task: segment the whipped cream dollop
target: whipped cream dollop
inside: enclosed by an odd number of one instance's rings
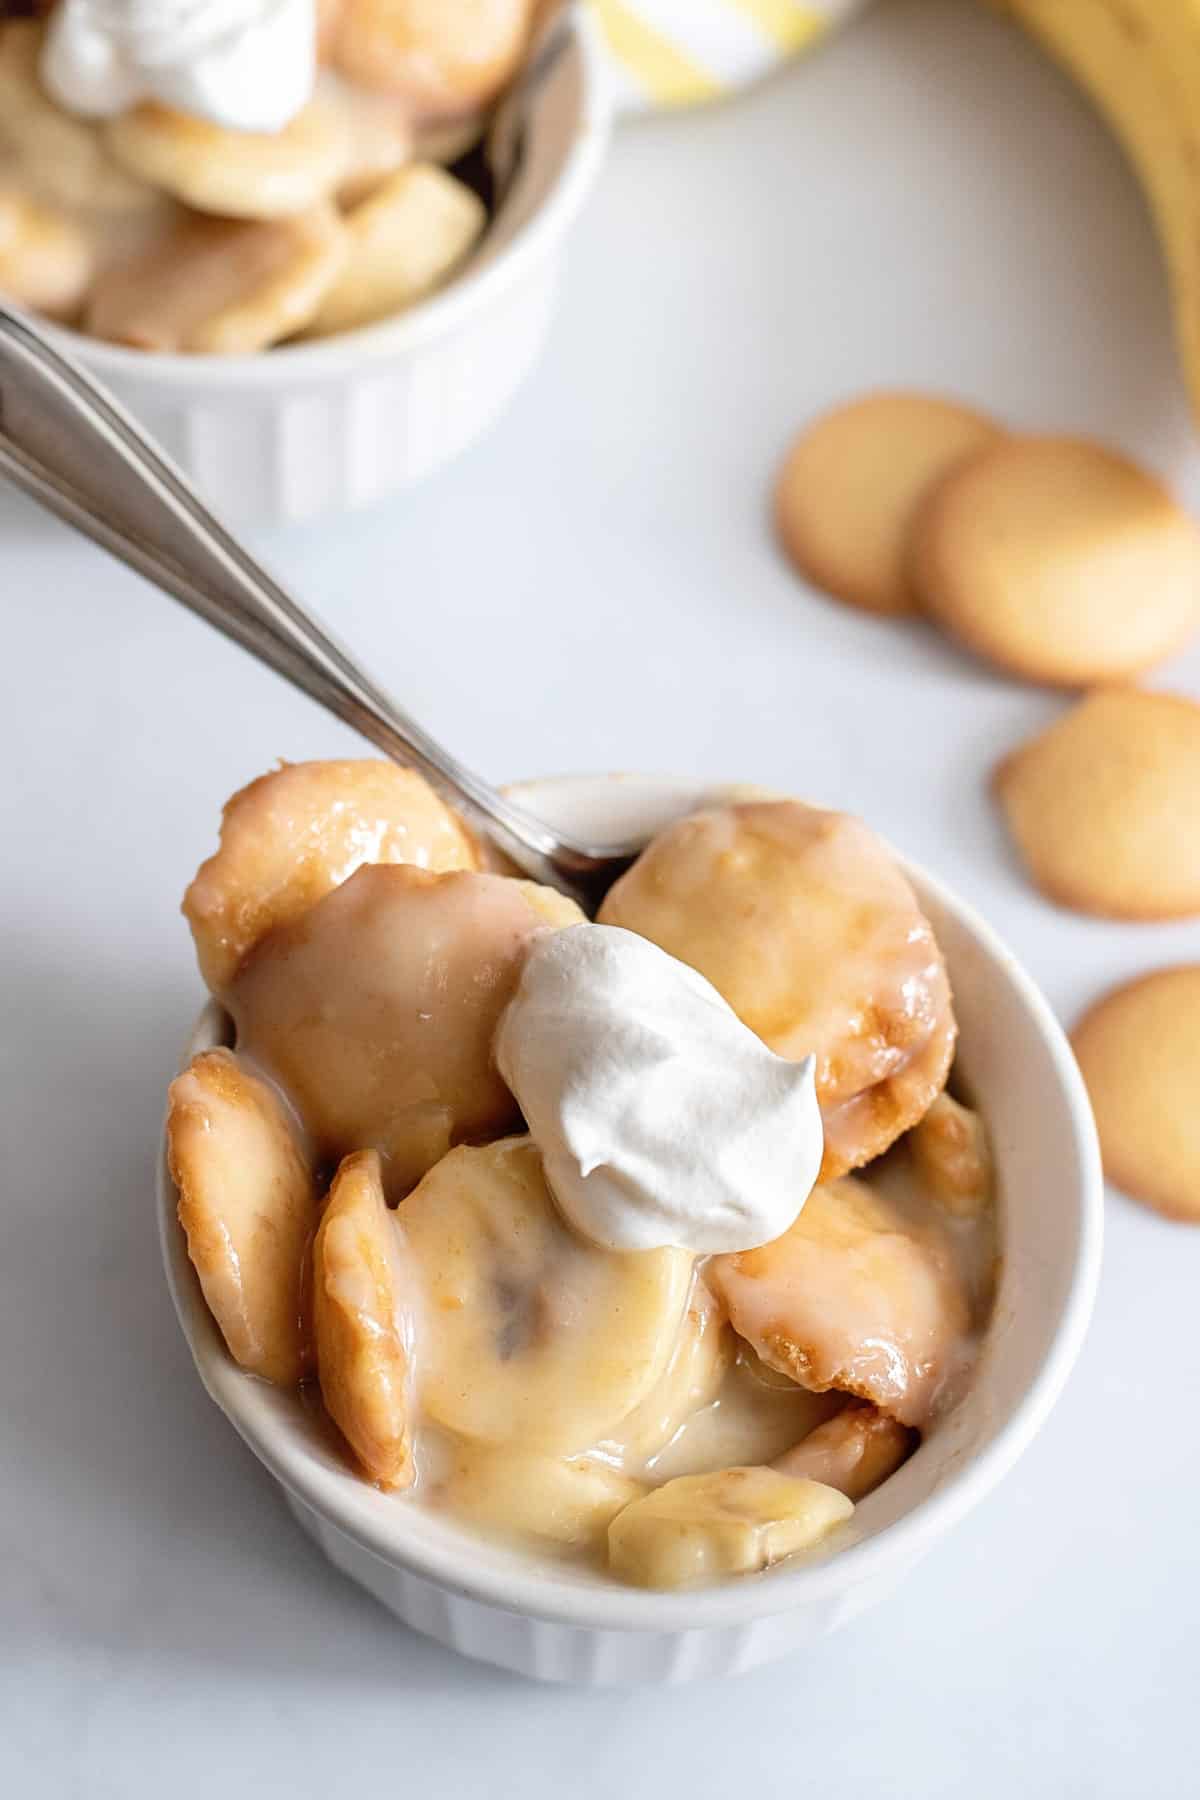
[[[41,75],[48,92],[67,110],[86,117],[111,117],[143,101],[153,101],[231,129],[260,132],[279,131],[304,108],[313,93],[317,68],[315,0],[62,0],[51,18],[43,51]]]
[[[746,1027],[706,978],[649,941],[623,928],[586,924],[538,935],[531,943],[516,993],[503,1014],[495,1043],[496,1064],[521,1106],[559,1208],[582,1235],[607,1248],[624,1251],[676,1246],[702,1254],[751,1249],[784,1233],[799,1214],[820,1170],[824,1139],[815,1090],[815,1058],[794,1062],[774,1054]]]

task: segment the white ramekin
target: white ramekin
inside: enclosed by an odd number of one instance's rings
[[[495,221],[481,252],[461,278],[392,322],[247,357],[165,355],[108,345],[64,329],[51,329],[57,343],[103,382],[153,434],[216,511],[231,519],[267,524],[314,518],[367,504],[416,482],[477,440],[501,413],[532,366],[549,326],[564,241],[601,165],[608,129],[608,82],[594,27],[579,8],[570,42],[531,107],[526,153],[510,197]]]
[[[492,1544],[356,1477],[338,1456],[297,1397],[240,1372],[230,1359],[203,1301],[176,1217],[176,1194],[163,1158],[159,1178],[160,1229],[168,1280],[184,1333],[208,1393],[282,1485],[295,1515],[332,1561],[414,1628],[461,1652],[530,1676],[589,1684],[673,1682],[742,1671],[820,1638],[888,1592],[1006,1473],[1043,1424],[1079,1351],[1096,1288],[1102,1235],[1102,1187],[1098,1148],[1088,1101],[1067,1041],[1038,989],[985,924],[923,871],[906,865],[949,961],[960,1027],[959,1072],[986,1112],[998,1167],[1003,1261],[993,1318],[972,1389],[901,1470],[857,1507],[850,1543],[828,1558],[689,1593],[645,1593]],[[698,803],[704,790],[689,780],[635,776],[583,776],[530,783],[513,791],[533,810],[593,840],[647,834]],[[188,1052],[220,1040],[224,1016],[212,1005],[202,1015]]]

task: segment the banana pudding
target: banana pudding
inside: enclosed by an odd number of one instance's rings
[[[855,1506],[896,1471],[962,1396],[990,1311],[996,1249],[991,1162],[984,1121],[946,1088],[956,1039],[952,995],[939,948],[902,871],[862,823],[790,800],[713,804],[661,832],[609,894],[595,924],[556,891],[486,868],[472,832],[414,773],[367,761],[285,766],[253,783],[225,807],[220,844],[184,897],[203,976],[229,1017],[228,1047],[199,1054],[170,1087],[166,1144],[189,1255],[230,1355],[251,1376],[298,1389],[362,1479],[502,1541],[648,1587],[679,1587],[761,1572],[785,1559],[829,1554],[852,1535]]]
[[[454,277],[487,225],[489,192],[483,158],[472,157],[495,103],[522,63],[540,7],[537,0],[152,0],[53,0],[40,17],[0,20],[0,296],[104,340],[135,348],[182,353],[246,354],[296,339],[324,337],[394,316]]]

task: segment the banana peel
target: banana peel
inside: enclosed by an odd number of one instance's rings
[[[1193,413],[1200,420],[1200,0],[1001,0],[1000,9],[1015,19],[1085,91],[1121,143],[1145,192],[1166,262],[1178,344]]]

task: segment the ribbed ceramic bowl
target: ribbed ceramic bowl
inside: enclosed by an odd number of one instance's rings
[[[324,340],[243,357],[146,353],[102,343],[60,328],[50,335],[108,387],[150,431],[216,510],[231,520],[270,523],[316,518],[374,502],[421,479],[476,441],[497,419],[534,363],[549,326],[564,243],[602,162],[608,127],[607,81],[593,26],[579,8],[570,42],[531,107],[526,150],[516,182],[477,259],[442,291],[391,321]]]
[[[1093,1302],[1101,1248],[1102,1192],[1098,1149],[1088,1101],[1066,1039],[1036,987],[982,921],[921,870],[907,867],[948,961],[961,1031],[958,1067],[987,1116],[997,1162],[1003,1262],[994,1314],[972,1389],[897,1474],[856,1508],[850,1544],[827,1559],[682,1594],[639,1591],[483,1540],[401,1498],[383,1494],[352,1474],[297,1397],[240,1372],[226,1353],[189,1264],[165,1158],[160,1165],[159,1212],[165,1267],[179,1317],[206,1390],[282,1486],[294,1514],[331,1560],[411,1626],[464,1653],[537,1678],[593,1684],[670,1682],[741,1671],[815,1641],[883,1596],[999,1481],[1044,1424],[1079,1350]],[[650,833],[699,803],[705,791],[693,782],[670,778],[587,776],[528,783],[514,791],[527,806],[586,838],[617,839]],[[201,1016],[188,1053],[221,1040],[223,1015],[211,1006]]]

